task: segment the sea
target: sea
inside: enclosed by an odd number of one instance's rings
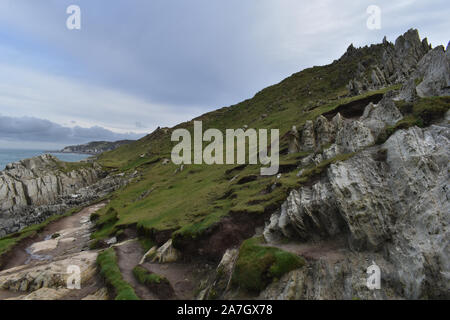
[[[15,149],[0,149],[0,171],[5,169],[5,166],[10,163],[25,159],[31,158],[37,156],[48,153],[53,155],[62,161],[69,162],[76,162],[85,159],[89,157],[89,155],[84,154],[64,153],[60,153],[50,152],[42,150],[37,150]]]

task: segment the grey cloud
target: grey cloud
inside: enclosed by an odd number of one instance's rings
[[[78,126],[72,127],[65,127],[48,120],[30,117],[20,117],[20,118],[4,116],[0,116],[0,140],[6,140],[29,141],[59,143],[84,143],[98,140],[113,141],[127,139],[138,139],[144,135],[130,132],[131,133],[117,133],[98,126],[94,126],[89,128],[85,128]]]
[[[310,1],[292,0],[234,0],[212,1],[198,0],[106,1],[76,0],[82,11],[82,29],[75,32],[65,29],[66,8],[73,0],[46,1],[24,0],[0,1],[0,26],[7,36],[3,38],[5,47],[19,51],[0,49],[0,61],[7,61],[10,66],[15,63],[46,75],[47,82],[39,78],[32,83],[28,77],[21,75],[14,85],[18,90],[6,86],[4,92],[0,91],[0,108],[9,108],[8,116],[30,115],[51,119],[60,123],[73,119],[85,126],[89,123],[122,130],[139,130],[136,119],[145,127],[170,126],[216,108],[233,104],[250,97],[258,91],[306,67],[330,63],[344,53],[350,43],[359,46],[381,41],[384,35],[391,41],[411,27],[418,28],[434,45],[447,44],[450,25],[448,0],[381,0],[374,2],[382,8],[382,30],[374,31],[366,29],[366,8],[375,1],[331,0]],[[71,82],[61,89],[48,80],[49,76],[56,73],[69,80],[79,81],[86,87],[79,91]],[[37,96],[26,96],[26,103],[13,97],[29,93],[28,87],[39,87]],[[10,84],[15,73],[0,72],[0,80]],[[112,92],[120,92],[127,95],[127,99],[108,99]],[[99,94],[90,87],[94,86],[109,89],[105,94]],[[44,85],[51,88],[42,95]],[[26,86],[20,86],[23,81],[31,82]],[[52,98],[51,102],[40,97]]]

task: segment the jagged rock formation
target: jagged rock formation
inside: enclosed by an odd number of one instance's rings
[[[358,119],[348,119],[343,117],[339,112],[330,120],[321,115],[314,121],[307,121],[301,131],[301,151],[316,151],[302,160],[302,165],[305,166],[313,163],[317,164],[324,160],[330,159],[340,154],[347,153],[357,152],[370,145],[374,144],[378,136],[383,132],[385,127],[392,125],[402,119],[402,115],[395,105],[391,95],[386,95],[377,105],[371,103],[364,108],[363,115]]]
[[[393,290],[407,298],[434,297],[448,297],[450,263],[448,242],[450,235],[448,227],[450,222],[449,185],[449,152],[450,128],[446,126],[433,126],[425,129],[413,128],[396,132],[384,145],[372,147],[357,154],[349,160],[333,164],[328,169],[325,176],[312,186],[293,191],[282,207],[280,212],[273,215],[264,233],[266,239],[272,242],[286,237],[305,240],[334,237],[340,234],[346,234],[349,248],[363,253],[353,254],[351,259],[364,261],[363,257],[370,255],[365,251],[385,252],[375,260],[396,271],[389,274],[385,290]],[[342,279],[353,285],[352,275],[350,271],[345,272],[341,269],[348,265],[349,261],[338,264]],[[322,269],[332,269],[332,265],[328,265],[323,261],[319,263]],[[356,296],[360,293],[356,290],[352,294]],[[302,277],[307,277],[302,270]],[[290,275],[295,278],[301,275]],[[328,288],[335,286],[330,283]],[[386,297],[388,291],[383,291]],[[346,298],[345,294],[339,298]]]
[[[438,46],[427,54],[419,63],[416,70],[409,81],[411,83],[412,81],[416,82],[420,82],[417,86],[415,91],[419,97],[439,96],[450,95],[450,53],[445,50],[443,46]]]
[[[390,43],[384,38],[382,44],[377,45],[378,53],[375,61],[369,65],[365,65],[366,61],[359,62],[356,77],[348,83],[348,87],[350,94],[357,95],[369,90],[379,89],[388,85],[404,82],[418,66],[418,62],[432,49],[426,38],[421,40],[417,29],[411,29],[395,40],[395,44]],[[352,46],[350,46],[343,58],[351,57],[357,55],[357,50]]]
[[[49,204],[55,202],[58,196],[75,193],[78,189],[94,183],[100,178],[100,171],[98,167],[83,167],[66,173],[63,171],[57,158],[51,155],[46,154],[41,156],[21,161],[7,165],[4,171],[0,172],[0,199],[1,201],[0,210],[5,211],[31,205],[37,206]]]
[[[24,160],[7,165],[5,170],[0,172],[0,237],[19,230],[32,224],[38,223],[55,214],[62,214],[71,207],[86,204],[115,190],[126,183],[124,177],[117,175],[111,175],[105,178],[105,174],[100,166],[95,163],[67,171],[61,166],[61,162],[55,157],[50,155],[43,155],[38,157]]]

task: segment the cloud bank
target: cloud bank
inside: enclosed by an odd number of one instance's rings
[[[79,126],[69,127],[62,126],[48,120],[31,117],[9,117],[0,115],[0,134],[1,140],[10,141],[17,141],[40,142],[64,145],[65,144],[79,144],[91,141],[113,141],[129,139],[133,140],[141,138],[143,134],[129,133],[117,133],[98,126],[94,126],[89,128],[84,128]]]

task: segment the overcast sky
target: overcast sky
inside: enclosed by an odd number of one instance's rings
[[[319,0],[315,1],[287,0],[121,0],[110,1],[73,0],[0,0],[0,147],[27,147],[47,148],[97,140],[113,140],[125,138],[136,138],[154,130],[158,126],[172,126],[180,122],[189,120],[205,112],[236,103],[253,96],[257,91],[307,67],[328,64],[342,55],[350,43],[359,46],[380,42],[385,34],[390,42],[412,27],[418,28],[422,37],[427,37],[433,45],[448,45],[450,25],[450,5],[448,0],[348,1]],[[81,7],[81,30],[67,30],[66,25],[66,9],[71,3]],[[367,6],[377,4],[381,9],[381,30],[369,30],[366,26]]]

